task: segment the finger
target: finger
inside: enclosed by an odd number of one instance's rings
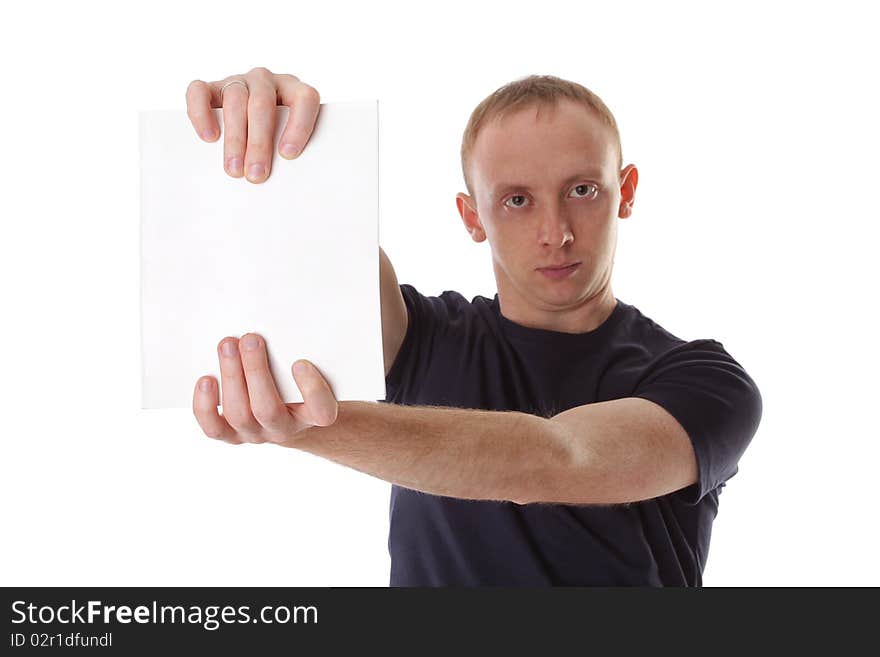
[[[251,333],[243,336],[239,344],[242,365],[249,395],[251,412],[256,420],[271,434],[277,437],[285,437],[296,433],[295,422],[280,396],[269,367],[265,341],[258,335]]]
[[[274,142],[276,115],[276,91],[274,77],[264,68],[257,68],[248,73],[248,84],[250,88],[250,95],[247,110],[247,144],[245,158],[245,168],[247,179],[254,184],[266,181],[270,172]]]
[[[300,360],[295,362],[292,368],[294,379],[303,397],[305,411],[308,417],[306,420],[317,426],[328,426],[334,423],[337,417],[338,409],[338,403],[329,385],[316,367],[310,362],[306,360]]]
[[[276,75],[278,86],[278,95],[280,102],[290,108],[287,122],[279,143],[279,152],[284,158],[291,159],[296,157],[303,151],[313,132],[320,106],[320,95],[317,90],[291,75]]]
[[[234,338],[225,338],[218,346],[221,373],[223,414],[227,421],[237,432],[240,438],[246,442],[264,442],[261,426],[252,415],[247,387],[239,354],[238,340]]]
[[[187,114],[196,131],[203,140],[210,142],[215,141],[219,135],[219,127],[213,111],[211,111],[212,103],[212,89],[207,83],[201,80],[193,80],[188,87],[186,92]]]
[[[235,79],[244,79],[239,74],[220,81],[210,83],[212,90],[212,102],[218,102],[222,100],[224,144],[224,168],[230,176],[238,178],[242,177],[244,173],[244,161],[247,138],[247,107],[249,92],[242,84],[233,84],[226,87],[222,92],[222,99],[220,90],[226,82]]]
[[[194,391],[193,402],[193,411],[199,425],[208,437],[225,441],[234,444],[238,444],[242,442],[237,436],[235,431],[222,416],[218,413],[217,408],[219,401],[218,389],[215,380],[210,377],[204,377],[198,381]]]

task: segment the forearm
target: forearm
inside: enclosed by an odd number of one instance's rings
[[[519,412],[504,412],[350,401],[339,403],[335,424],[324,427],[311,427],[298,434],[287,444],[401,486],[428,493],[460,498],[519,501],[528,500],[535,490],[542,490],[567,457],[567,452],[550,427],[550,420]]]

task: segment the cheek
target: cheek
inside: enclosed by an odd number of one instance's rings
[[[514,249],[518,238],[513,226],[509,224],[503,225],[504,218],[499,218],[492,216],[488,218],[483,218],[482,225],[488,241],[493,251],[500,255],[505,254]]]
[[[521,271],[527,270],[534,266],[535,250],[532,244],[524,235],[520,235],[511,230],[497,230],[493,233],[487,228],[487,237],[489,241],[493,261],[512,277],[518,277]]]
[[[495,236],[495,245],[502,258],[510,262],[533,258],[537,244],[533,236],[533,232],[527,228],[518,230],[510,229],[496,232]]]
[[[576,235],[576,240],[581,242],[580,249],[588,253],[595,259],[610,258],[616,246],[616,231],[617,225],[614,219],[606,220],[594,220],[581,223],[580,230]]]

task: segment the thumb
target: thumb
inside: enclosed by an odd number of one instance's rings
[[[336,420],[338,412],[338,403],[328,383],[319,371],[309,360],[297,360],[292,367],[292,371],[295,382],[303,397],[305,410],[310,422],[316,426],[328,426],[333,424]]]

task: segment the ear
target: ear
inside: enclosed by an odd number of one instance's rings
[[[638,171],[634,164],[629,164],[620,172],[620,186],[621,198],[618,217],[623,218],[627,218],[631,216],[635,193],[638,182]]]
[[[481,242],[486,240],[486,234],[480,222],[476,208],[476,204],[471,196],[459,192],[456,196],[456,204],[461,217],[467,230],[475,242]]]

